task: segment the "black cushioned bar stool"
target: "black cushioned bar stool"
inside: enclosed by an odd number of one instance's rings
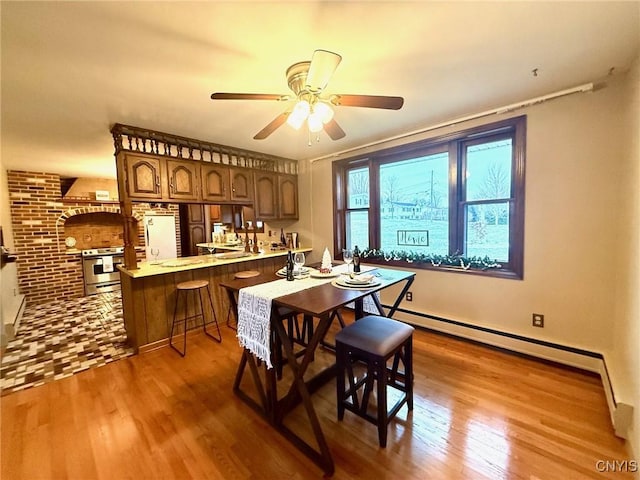
[[[208,280],[194,280],[178,283],[176,287],[177,292],[173,318],[169,340],[170,346],[182,356],[186,356],[186,346],[187,324],[188,320],[202,317],[203,330],[205,334],[219,342],[222,341],[221,334],[211,299]],[[217,338],[208,332],[206,328],[207,323],[205,318],[202,297],[203,289],[210,305],[213,321],[208,323],[215,323],[218,334]],[[184,332],[183,349],[181,352],[172,342],[175,326],[182,322],[184,326]],[[199,302],[194,301],[194,311],[198,312],[196,307],[199,303],[200,308],[198,313],[188,316],[189,293],[192,293],[192,297],[196,295]],[[181,297],[184,297],[184,318],[178,318],[178,308]]]
[[[350,411],[378,426],[379,446],[386,447],[388,423],[394,418],[402,406],[406,403],[409,411],[413,410],[413,382],[412,337],[414,328],[406,324],[381,316],[369,315],[347,326],[336,334],[337,390],[337,401],[338,419],[343,421],[345,409]],[[403,393],[391,409],[387,409],[387,387],[393,387]],[[369,402],[374,386],[376,382],[377,415],[368,412]],[[354,373],[354,366],[358,361],[366,365],[366,374],[358,380]],[[348,390],[345,386],[345,374],[348,380]],[[403,365],[403,371],[399,371],[400,361]],[[393,356],[392,366],[387,365]]]

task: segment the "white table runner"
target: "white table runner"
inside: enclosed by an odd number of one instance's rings
[[[270,323],[272,299],[294,293],[330,282],[334,278],[320,278],[309,277],[298,279],[292,282],[284,279],[273,281],[250,287],[240,289],[238,299],[238,313],[237,336],[241,347],[249,349],[252,353],[265,362],[268,369],[273,368],[271,361],[270,348]],[[346,273],[346,265],[337,265],[333,270],[339,273]],[[362,266],[362,271],[369,271],[376,268]]]

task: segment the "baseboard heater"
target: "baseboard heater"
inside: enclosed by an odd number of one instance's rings
[[[631,414],[633,407],[627,404],[617,402],[604,356],[600,353],[498,330],[402,308],[398,308],[394,317],[411,324],[416,328],[434,331],[465,340],[508,351],[508,352],[544,360],[598,374],[602,382],[609,410],[611,420],[617,436],[627,439],[627,431],[631,424]],[[397,314],[403,314],[411,316],[413,320],[402,318]],[[390,309],[390,305],[383,304],[383,308]]]

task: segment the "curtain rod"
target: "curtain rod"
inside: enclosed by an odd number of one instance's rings
[[[309,160],[309,164],[317,161],[341,156],[341,155],[392,141],[412,136],[464,122],[496,114],[504,114],[522,108],[542,103],[549,100],[577,93],[592,91],[594,87],[593,83],[587,83],[585,84],[548,94],[523,101],[496,108],[434,125],[373,142],[319,157]]]

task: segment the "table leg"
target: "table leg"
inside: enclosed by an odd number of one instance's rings
[[[410,277],[406,279],[406,283],[402,290],[396,299],[394,303],[386,316],[392,318],[396,312],[401,302],[404,298],[407,292],[414,281],[414,277]],[[377,302],[380,309],[383,307]]]
[[[308,386],[304,379],[304,375],[313,357],[314,351],[325,334],[331,319],[327,316],[321,319],[317,328],[307,347],[304,355],[299,363],[285,329],[280,321],[274,322],[273,326],[277,334],[281,339],[283,348],[293,375],[293,380],[288,392],[276,405],[275,422],[275,427],[300,450],[308,456],[325,471],[328,475],[332,475],[334,471],[334,463],[317,415],[313,406]],[[303,404],[313,432],[319,451],[315,449],[282,423],[284,418],[301,399]],[[335,368],[329,368],[318,376],[331,378],[335,373]]]
[[[262,414],[273,424],[275,416],[275,406],[277,402],[277,395],[275,369],[266,369],[266,362],[264,366],[265,372],[265,384],[263,384],[259,374],[256,358],[248,349],[243,349],[242,356],[236,374],[233,387],[234,393],[257,411]],[[247,365],[248,363],[255,388],[259,396],[260,404],[240,389],[240,385]],[[228,294],[233,313],[237,317],[237,302],[234,293],[231,289],[227,289]]]
[[[234,393],[260,414],[268,418],[273,415],[269,413],[273,411],[273,402],[269,400],[268,392],[263,385],[259,375],[258,368],[256,364],[255,358],[249,350],[243,349],[241,360],[237,370],[233,388]],[[249,365],[249,369],[261,403],[256,402],[255,400],[240,389],[240,384],[247,364]]]

